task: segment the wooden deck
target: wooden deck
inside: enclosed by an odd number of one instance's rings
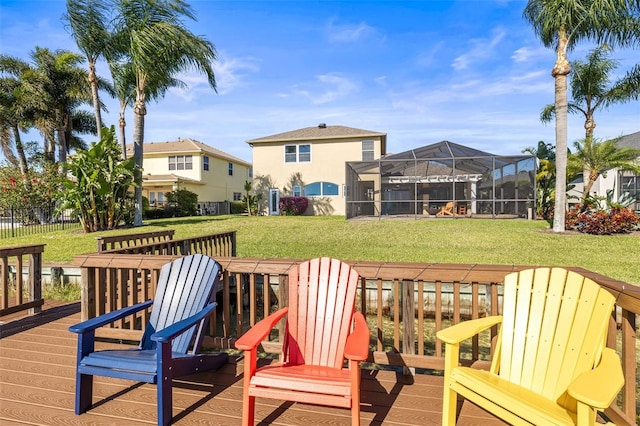
[[[76,336],[68,331],[69,326],[80,321],[79,305],[64,306],[45,305],[45,310],[39,315],[29,318],[0,318],[0,425],[127,425],[156,423],[156,386],[100,377],[95,377],[93,409],[79,417],[74,415],[75,362]],[[405,376],[391,371],[362,370],[362,425],[439,425],[443,377],[427,375]],[[173,390],[175,425],[240,425],[242,409],[242,358],[232,357],[232,361],[219,371],[198,374],[176,382]],[[257,398],[256,419],[262,425],[350,425],[350,414],[348,410]],[[505,424],[468,402],[462,404],[458,425],[501,425]],[[111,343],[100,343],[102,348],[118,346]]]

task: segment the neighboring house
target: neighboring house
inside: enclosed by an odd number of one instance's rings
[[[305,187],[294,187],[291,195],[306,196],[310,201],[309,214],[321,214],[344,215],[346,211],[345,206],[345,163],[349,161],[375,160],[386,154],[386,133],[377,132],[342,126],[330,126],[322,123],[315,127],[309,127],[246,141],[253,150],[253,164],[255,176],[269,176],[277,188],[272,188],[269,195],[269,214],[279,214],[278,201],[282,190],[296,173],[300,174]]]
[[[209,213],[211,208],[217,203],[227,201],[240,201],[243,195],[245,182],[251,180],[251,164],[222,151],[195,140],[189,139],[178,139],[177,141],[145,143],[143,147],[143,196],[147,198],[151,205],[165,204],[166,200],[165,193],[180,189],[186,189],[198,195],[198,202],[202,214]],[[127,157],[133,155],[133,148],[130,144],[127,148]]]
[[[607,197],[607,190],[614,190],[614,194],[618,197],[625,192],[633,196],[637,196],[635,205],[631,206],[635,211],[640,211],[640,176],[632,172],[624,171],[620,171],[615,169],[607,172],[606,177],[600,176],[595,182],[591,190],[592,194],[601,197]],[[568,192],[568,201],[570,208],[576,206],[579,202],[583,188],[583,183],[582,176],[571,182],[575,186],[572,190]],[[640,131],[627,135],[621,136],[618,142],[618,146],[623,147],[625,146],[640,150]]]

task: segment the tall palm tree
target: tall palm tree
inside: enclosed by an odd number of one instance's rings
[[[210,86],[215,90],[216,86],[212,63],[216,58],[215,48],[211,42],[190,32],[181,20],[186,18],[195,20],[195,16],[190,6],[182,0],[118,0],[117,4],[116,43],[125,53],[132,67],[136,84],[135,88],[136,96],[133,107],[134,117],[133,137],[134,153],[137,166],[135,196],[136,209],[133,226],[142,226],[142,168],[144,133],[144,118],[146,114],[148,87],[160,87],[159,82],[165,82],[191,67],[206,73]]]
[[[584,208],[585,202],[595,181],[602,175],[606,177],[606,172],[612,169],[618,169],[622,171],[631,171],[636,173],[640,173],[640,163],[637,158],[640,158],[640,150],[629,147],[620,147],[617,145],[618,139],[612,139],[603,141],[595,139],[591,137],[574,142],[575,152],[570,155],[568,161],[569,170],[573,170],[577,172],[588,170],[588,174],[583,174],[584,187],[581,202]]]
[[[102,105],[99,98],[99,82],[96,72],[96,63],[100,57],[110,57],[111,47],[110,33],[106,23],[109,4],[108,0],[67,0],[67,12],[62,18],[68,25],[79,49],[87,59],[89,71],[88,78],[91,90],[96,124],[96,129],[101,129],[103,125],[101,114]]]
[[[125,128],[126,127],[125,114],[126,108],[132,105],[136,97],[136,86],[135,75],[132,67],[130,63],[121,63],[111,62],[109,64],[114,84],[115,93],[119,101],[120,108],[119,113],[119,138],[121,146],[123,159],[127,159]],[[168,89],[173,88],[185,88],[188,86],[183,82],[168,75],[166,81],[157,80],[147,85],[145,99],[150,100],[158,100],[164,97]]]
[[[32,55],[35,66],[20,77],[32,103],[28,107],[35,112],[35,124],[45,138],[45,154],[50,160],[55,161],[54,146],[58,146],[58,162],[65,163],[69,147],[69,136],[73,131],[73,115],[82,106],[91,103],[91,94],[86,71],[77,65],[83,60],[82,56],[68,51],[60,50],[52,52],[48,49],[36,47]]]
[[[26,129],[31,126],[29,119],[29,115],[21,107],[23,103],[21,98],[24,91],[22,87],[22,81],[20,77],[24,72],[30,68],[28,63],[19,59],[4,55],[0,55],[0,142],[5,156],[10,163],[19,167],[22,176],[26,177],[29,168],[21,138],[20,129]],[[15,146],[17,157],[13,155],[13,146]]]
[[[584,118],[585,137],[584,142],[578,142],[580,146],[589,150],[592,145],[596,123],[594,116],[597,111],[606,108],[615,103],[623,103],[638,99],[640,95],[640,66],[637,65],[623,77],[611,83],[610,76],[616,69],[619,63],[609,57],[611,50],[609,46],[603,45],[591,51],[587,57],[587,61],[576,60],[571,62],[572,71],[570,84],[572,100],[568,102],[568,113],[582,114]],[[583,163],[585,168],[582,172],[585,183],[582,196],[583,204],[593,184],[592,178],[594,174],[598,176],[599,172],[588,169],[591,163],[587,161]],[[548,122],[553,119],[555,111],[555,105],[551,104],[545,107],[541,114],[541,121]],[[606,150],[601,153],[610,151]]]
[[[565,228],[567,147],[567,113],[568,109],[567,94],[567,76],[571,69],[567,53],[580,42],[590,40],[614,46],[626,46],[640,43],[640,39],[637,28],[640,24],[640,0],[528,0],[523,13],[524,18],[531,24],[536,34],[546,47],[555,48],[557,56],[551,73],[555,82],[555,106],[556,170],[556,192],[553,228],[553,232],[564,232]]]
[[[636,65],[633,69],[629,71],[621,78],[613,82],[610,81],[611,74],[617,69],[619,62],[609,57],[611,50],[609,46],[603,45],[589,52],[586,63],[580,60],[571,61],[572,70],[570,74],[571,101],[567,104],[569,113],[582,114],[584,118],[585,138],[593,138],[596,122],[594,116],[598,110],[605,109],[614,104],[637,100],[640,96],[640,65]],[[548,104],[541,113],[541,122],[551,122],[555,115],[555,104]]]

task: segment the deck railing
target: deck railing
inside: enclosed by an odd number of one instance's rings
[[[159,231],[109,236],[97,237],[97,250],[99,253],[107,251],[120,249],[138,245],[149,244],[170,240],[172,240],[175,232],[175,230],[163,230]]]
[[[353,265],[362,277],[357,309],[366,312],[372,334],[370,361],[381,364],[443,370],[443,346],[435,337],[435,331],[466,319],[499,314],[501,310],[502,284],[505,274],[528,268],[527,266],[364,262],[347,262]],[[219,308],[210,321],[209,335],[204,345],[217,348],[233,348],[235,340],[254,324],[285,303],[287,292],[287,270],[301,260],[216,257],[224,269],[223,290],[218,294]],[[75,263],[82,268],[82,317],[86,319],[151,298],[154,292],[160,267],[176,256],[103,255],[76,256]],[[618,405],[612,407],[606,412],[616,424],[636,424],[636,316],[640,311],[640,292],[636,287],[578,268],[569,268],[593,279],[617,297],[617,308],[612,316],[608,344],[621,354],[626,384],[619,397]],[[497,333],[495,327],[462,348],[462,362],[469,363],[490,359],[493,340]],[[99,336],[121,339],[139,339],[141,326],[148,319],[146,311],[137,318],[124,320],[112,327],[101,331]],[[278,352],[280,328],[262,346],[266,352]]]
[[[103,250],[102,253],[115,254],[135,254],[158,255],[188,255],[194,253],[200,253],[215,257],[221,256],[228,257],[234,257],[236,254],[236,231],[177,239],[167,238],[167,235],[161,233],[155,238],[147,237],[147,244],[142,244],[132,245],[125,242],[120,242],[120,247]],[[137,238],[135,234],[131,234],[132,238],[128,242],[136,243]],[[120,238],[116,236],[108,238]]]
[[[0,248],[0,316],[6,315],[21,311],[28,310],[30,315],[40,312],[41,308],[44,303],[42,296],[42,256],[45,244]],[[28,273],[25,281],[24,268],[27,268]]]

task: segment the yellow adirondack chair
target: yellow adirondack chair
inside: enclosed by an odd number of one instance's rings
[[[609,407],[624,384],[624,379],[619,358],[614,350],[605,347],[608,326],[615,300],[613,295],[588,278],[561,268],[537,268],[510,274],[505,277],[503,304],[503,315],[466,321],[438,332],[437,337],[446,344],[445,359],[445,375],[442,425],[456,425],[456,402],[458,394],[508,422],[517,425],[595,425],[597,411]],[[480,370],[459,366],[459,343],[497,324],[501,326],[492,363],[489,371]]]

